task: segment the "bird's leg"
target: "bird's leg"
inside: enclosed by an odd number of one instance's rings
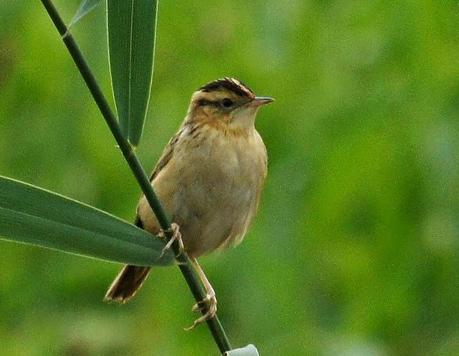
[[[192,311],[202,311],[205,307],[207,310],[204,315],[194,321],[192,326],[185,330],[192,330],[195,326],[208,320],[213,318],[216,314],[217,308],[217,301],[215,292],[212,286],[208,280],[203,270],[199,264],[196,258],[192,258],[192,263],[196,268],[201,281],[205,289],[206,293],[205,298],[197,303],[192,307]]]
[[[166,244],[162,250],[160,257],[160,258],[171,248],[172,244],[176,241],[178,241],[179,247],[179,253],[177,257],[184,251],[184,245],[182,240],[182,236],[180,232],[179,225],[175,223],[171,223],[171,228],[167,231],[165,232],[170,232],[172,233],[172,237],[170,239]],[[159,234],[158,235],[160,238],[165,239],[166,235],[164,230],[160,230]]]

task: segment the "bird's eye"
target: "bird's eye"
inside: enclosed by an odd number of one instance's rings
[[[228,98],[224,98],[221,102],[222,107],[227,108],[228,108],[232,107],[234,103],[233,102],[232,100]]]

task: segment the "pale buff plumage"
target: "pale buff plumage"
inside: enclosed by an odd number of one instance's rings
[[[208,84],[193,94],[187,115],[179,130],[166,147],[152,175],[152,184],[155,191],[172,221],[178,224],[185,250],[191,258],[195,258],[221,248],[241,242],[256,212],[267,169],[267,157],[265,145],[255,127],[255,117],[260,106],[273,100],[272,99],[255,97],[252,91],[235,79],[226,78]],[[123,302],[132,297],[147,275],[149,268],[130,266],[126,266],[114,282],[107,293],[106,299]],[[153,234],[160,234],[160,227],[146,199],[141,197],[137,211],[137,224]],[[211,288],[210,284],[204,279],[205,286]],[[231,102],[232,106],[224,107]]]
[[[241,241],[256,211],[263,182],[266,172],[266,151],[260,136],[255,129],[248,129],[244,135],[236,135],[205,124],[198,131],[194,131],[197,135],[190,134],[197,124],[186,123],[179,132],[173,155],[169,162],[153,179],[153,186],[166,211],[171,213],[171,220],[179,225],[186,252],[192,257],[198,257],[221,247],[231,245]],[[138,211],[145,229],[155,233],[159,233],[159,225],[144,197],[140,200]]]

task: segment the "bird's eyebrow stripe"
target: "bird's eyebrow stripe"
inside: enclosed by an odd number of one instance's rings
[[[214,101],[209,100],[205,99],[200,99],[198,102],[200,106],[218,106],[220,100]]]

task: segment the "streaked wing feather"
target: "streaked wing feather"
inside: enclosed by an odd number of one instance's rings
[[[168,144],[166,146],[152,173],[151,174],[150,178],[150,182],[154,180],[154,179],[164,167],[168,164],[171,159],[172,158],[175,146],[178,141],[180,136],[181,136],[183,129],[182,127],[170,140]]]
[[[164,150],[155,167],[150,176],[150,181],[151,183],[159,173],[170,161],[173,156],[175,146],[179,139],[183,130],[183,126],[170,140],[166,146]],[[137,212],[134,224],[139,227],[143,228],[143,224]]]

